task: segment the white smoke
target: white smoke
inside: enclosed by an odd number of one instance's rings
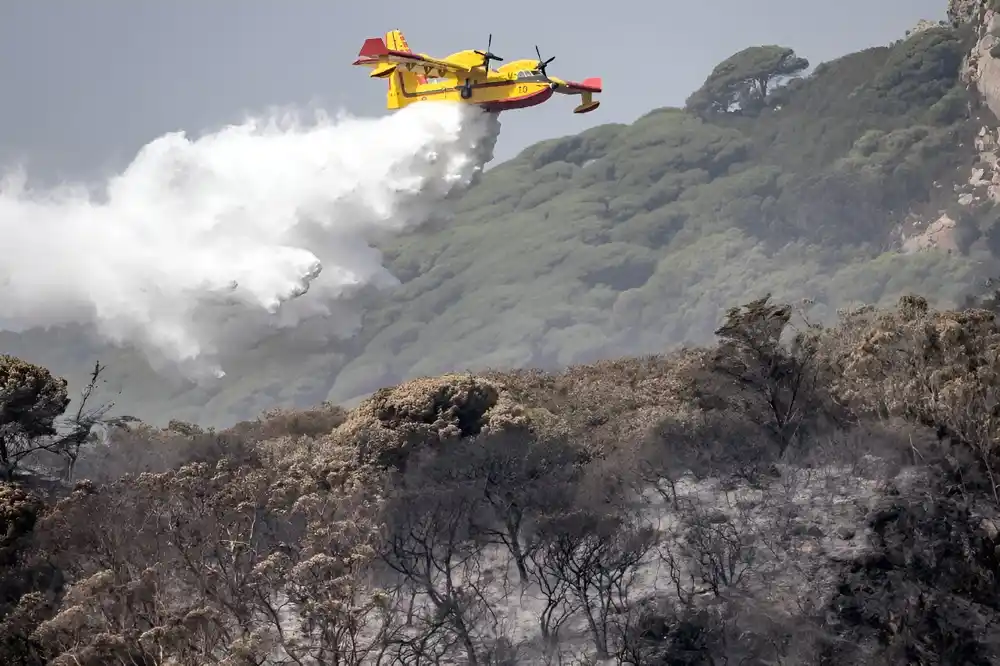
[[[146,145],[123,173],[109,180],[100,200],[82,187],[67,186],[47,191],[32,191],[19,171],[0,184],[0,329],[16,331],[75,323],[87,325],[112,343],[131,345],[143,351],[155,367],[173,366],[192,376],[224,374],[218,364],[219,352],[250,346],[282,327],[292,327],[313,316],[331,317],[339,300],[361,286],[394,284],[371,242],[423,223],[446,194],[467,184],[491,157],[499,126],[495,116],[461,104],[418,103],[382,118],[322,117],[306,126],[293,117],[249,121],[191,141],[182,133],[167,134]]]

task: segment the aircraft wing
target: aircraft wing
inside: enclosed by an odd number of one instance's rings
[[[601,77],[586,78],[582,83],[560,80],[556,81],[559,85],[555,88],[555,92],[566,94],[579,94],[587,92],[594,93],[598,93],[602,92],[602,81]]]
[[[462,73],[472,71],[467,68],[448,61],[407,51],[389,49],[382,38],[371,38],[366,40],[359,53],[358,58],[352,65],[379,67],[389,64],[403,67],[409,71],[431,77],[442,77],[449,73]]]

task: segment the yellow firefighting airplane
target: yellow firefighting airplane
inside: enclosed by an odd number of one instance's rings
[[[538,60],[523,59],[511,62],[495,70],[490,69],[489,62],[504,60],[490,52],[491,34],[486,51],[464,50],[440,59],[411,51],[401,31],[394,30],[385,34],[384,39],[372,38],[366,40],[354,65],[375,68],[370,77],[388,79],[387,109],[398,109],[418,101],[459,101],[475,104],[488,111],[494,112],[535,106],[548,100],[554,92],[581,96],[581,103],[574,109],[574,113],[587,113],[597,108],[601,102],[593,99],[593,94],[602,92],[602,79],[598,77],[585,79],[581,84],[547,75],[546,69],[555,57],[543,61],[537,47]]]

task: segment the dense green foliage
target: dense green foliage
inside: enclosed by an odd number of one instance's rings
[[[122,408],[149,418],[176,416],[222,425],[272,406],[350,400],[408,377],[483,366],[552,367],[622,354],[657,352],[676,344],[708,341],[722,311],[768,291],[785,300],[812,299],[811,316],[827,322],[839,307],[855,302],[887,302],[912,289],[940,303],[955,302],[977,278],[993,270],[992,206],[958,207],[952,185],[968,180],[979,106],[958,75],[975,34],[967,27],[936,27],[889,46],[873,48],[822,64],[806,76],[786,80],[801,67],[800,56],[780,46],[742,49],[709,75],[698,95],[767,81],[766,104],[753,113],[699,112],[660,108],[629,124],[602,125],[574,136],[542,142],[491,170],[471,189],[450,201],[437,222],[382,246],[387,266],[403,285],[368,302],[359,335],[342,345],[303,350],[273,341],[227,364],[228,378],[211,388],[169,387],[132,354],[110,363],[110,373],[130,389]],[[76,378],[93,358],[60,332],[30,337],[0,336],[0,347]],[[960,254],[937,251],[901,255],[897,229],[909,213],[931,221],[947,208],[962,221]]]
[[[416,233],[385,248],[390,268],[405,285],[366,322],[366,349],[339,374],[329,397],[343,400],[406,377],[468,367],[524,365],[551,367],[622,353],[655,352],[673,344],[708,340],[721,311],[764,290],[788,300],[813,298],[820,319],[851,302],[891,300],[910,288],[950,302],[968,287],[983,256],[950,256],[943,252],[906,256],[891,250],[893,229],[908,211],[937,213],[936,193],[963,177],[974,125],[966,110],[971,98],[958,78],[959,64],[970,43],[965,29],[935,28],[891,47],[874,48],[820,66],[811,76],[769,91],[781,104],[758,114],[713,114],[703,119],[681,109],[661,108],[628,125],[604,125],[576,136],[541,143],[501,166],[453,205],[454,220],[435,233]],[[730,58],[755,57],[753,49]],[[717,72],[705,84],[716,86]]]

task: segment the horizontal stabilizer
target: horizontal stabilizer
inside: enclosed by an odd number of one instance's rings
[[[592,77],[586,79],[582,82],[568,81],[559,81],[559,85],[555,89],[556,92],[569,95],[579,95],[589,96],[597,93],[601,93],[603,89],[601,77]]]
[[[393,63],[384,63],[386,64],[379,65],[369,76],[373,78],[385,78],[390,76],[396,69],[396,65]]]
[[[582,92],[597,93],[602,92],[602,79],[599,77],[586,78],[582,83],[571,81],[565,81],[566,93],[578,93]]]

